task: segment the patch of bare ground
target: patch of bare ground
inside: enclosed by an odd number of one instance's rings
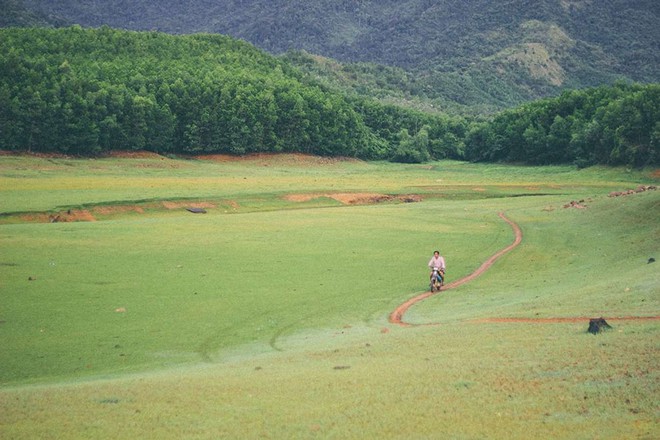
[[[413,194],[405,195],[390,195],[375,193],[310,193],[308,194],[291,194],[284,196],[285,200],[296,202],[304,202],[324,197],[333,199],[345,205],[354,205],[373,204],[392,201],[408,203],[423,201],[421,196]]]
[[[120,214],[132,212],[139,213],[144,213],[144,208],[140,206],[132,205],[112,205],[110,206],[99,206],[92,209],[92,213],[99,215],[103,215],[107,216],[116,214]]]
[[[209,209],[216,208],[217,204],[211,202],[201,201],[194,202],[178,201],[164,201],[143,205],[107,205],[99,206],[88,209],[72,209],[56,212],[42,212],[26,213],[17,215],[21,222],[32,223],[89,222],[97,220],[97,216],[101,217],[105,217],[130,213],[144,214],[146,208],[155,210],[162,209],[172,210],[181,209]],[[227,201],[228,205],[233,208],[238,208],[238,204],[233,201]]]
[[[635,194],[644,192],[649,191],[653,191],[658,188],[654,185],[641,185],[634,189],[630,189],[622,191],[614,191],[609,193],[608,197],[617,197]]]
[[[190,208],[207,209],[216,208],[217,206],[216,204],[209,202],[196,202],[174,201],[163,201],[161,203],[163,207],[170,210],[186,208]]]
[[[572,201],[568,203],[563,206],[565,209],[568,208],[585,209],[588,207],[584,204],[585,202],[585,200],[581,200],[579,201]]]
[[[65,211],[62,211],[58,213],[37,213],[23,214],[19,216],[22,221],[26,222],[47,223],[70,222],[85,222],[96,221],[96,219],[89,210],[69,210]]]

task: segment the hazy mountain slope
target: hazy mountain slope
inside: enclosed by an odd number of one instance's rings
[[[274,53],[301,49],[345,62],[371,62],[404,68],[417,76],[422,90],[431,96],[437,95],[468,105],[487,102],[496,107],[512,105],[530,99],[555,94],[561,89],[610,83],[619,78],[645,82],[660,81],[660,3],[654,0],[434,0],[192,0],[185,2],[170,0],[90,0],[83,2],[72,0],[24,0],[24,4],[39,12],[61,16],[86,26],[108,25],[127,29],[154,29],[172,33],[217,32],[241,38]]]
[[[42,12],[33,10],[26,7],[21,0],[0,0],[0,27],[9,27],[14,26],[18,27],[33,26],[62,26],[67,24],[66,21],[54,16],[48,16]]]

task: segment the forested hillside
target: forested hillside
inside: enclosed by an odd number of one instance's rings
[[[506,1],[468,0],[195,0],[184,2],[169,0],[137,0],[129,2],[118,0],[57,1],[22,0],[30,10],[89,26],[109,25],[113,27],[181,33],[209,32],[226,34],[246,40],[276,55],[294,49],[347,62],[368,62],[405,69],[410,76],[404,85],[408,93],[442,107],[453,103],[486,111],[498,110],[541,97],[556,96],[563,90],[612,83],[619,79],[646,82],[660,82],[660,6],[656,0],[513,0]]]
[[[465,156],[474,161],[514,162],[538,165],[565,163],[575,163],[579,168],[595,164],[643,166],[660,164],[660,84],[640,85],[619,85],[563,92],[560,97],[533,102],[498,114],[489,122],[473,125],[465,141],[466,147]]]
[[[566,92],[559,97],[526,104],[481,121],[435,112],[423,112],[354,95],[347,96],[317,83],[284,60],[268,54],[243,41],[224,36],[204,34],[174,36],[157,32],[132,32],[103,27],[91,30],[75,26],[61,29],[23,28],[0,29],[0,149],[94,155],[113,149],[145,150],[173,154],[279,152],[301,152],[329,156],[343,156],[413,162],[444,158],[548,164],[558,163],[630,165],[641,166],[658,163],[660,156],[660,84],[618,85]]]
[[[295,151],[323,155],[341,155],[368,158],[388,158],[402,130],[416,131],[422,126],[428,126],[435,144],[452,134],[448,118],[365,101],[350,101],[344,96],[303,80],[299,72],[287,64],[247,43],[226,36],[202,34],[177,36],[154,32],[130,32],[108,28],[88,29],[76,26],[62,29],[0,29],[0,148],[12,150],[49,151],[90,155],[113,149],[148,149],[162,153],[234,153]]]

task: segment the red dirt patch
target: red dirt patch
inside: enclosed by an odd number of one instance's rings
[[[129,212],[144,213],[144,209],[140,206],[128,205],[118,205],[116,206],[101,206],[93,208],[92,210],[95,214],[102,215],[109,215],[125,213]]]
[[[658,188],[654,185],[641,185],[634,189],[630,189],[622,191],[618,191],[610,192],[608,196],[611,197],[617,197],[635,194],[647,191],[654,191]]]
[[[580,200],[579,202],[577,201],[572,201],[568,203],[563,206],[565,209],[568,208],[585,209],[588,207],[582,203],[584,203],[584,200]]]
[[[396,196],[374,193],[312,193],[308,194],[291,194],[284,197],[287,201],[304,202],[319,198],[325,197],[333,199],[345,204],[373,204],[390,201],[411,202],[418,202],[423,199],[417,195],[396,195]]]
[[[27,222],[50,223],[64,222],[97,221],[90,211],[86,210],[68,210],[57,213],[42,213],[24,214],[19,216],[22,221]]]
[[[209,202],[194,202],[176,201],[178,202],[163,201],[161,203],[164,208],[172,210],[174,209],[189,208],[197,208],[201,209],[212,208],[216,208],[217,205]]]

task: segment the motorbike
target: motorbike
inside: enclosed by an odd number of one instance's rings
[[[432,292],[436,291],[440,291],[444,283],[444,271],[437,267],[434,267],[432,272],[431,277],[430,287]]]

